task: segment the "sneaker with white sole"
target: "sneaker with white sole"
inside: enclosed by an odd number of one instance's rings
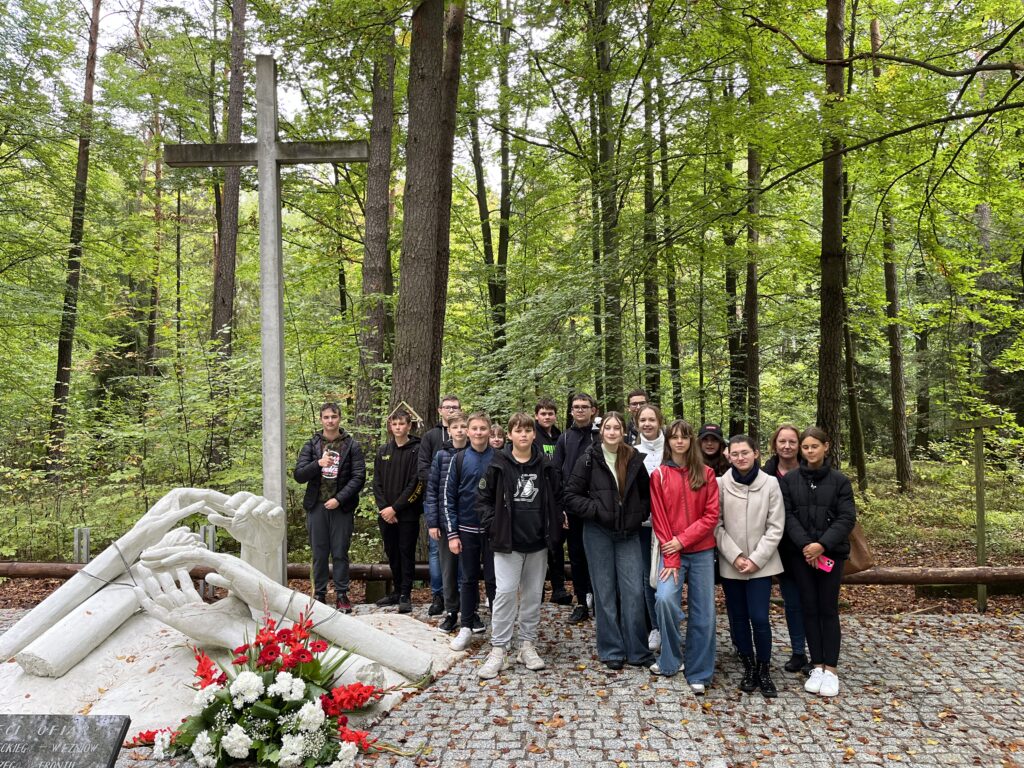
[[[528,641],[524,641],[520,645],[518,656],[518,661],[524,665],[528,670],[537,671],[544,669],[546,665],[542,658],[539,656],[533,643]]]
[[[812,668],[810,675],[804,685],[805,691],[816,694],[820,692],[825,672],[822,668],[816,666]]]
[[[454,651],[464,651],[470,644],[472,637],[472,630],[468,627],[462,627],[459,631],[455,638],[450,641],[449,647]]]
[[[507,668],[509,661],[504,647],[492,647],[490,652],[484,663],[479,669],[477,673],[478,677],[482,679],[491,679]]]
[[[818,692],[820,696],[827,697],[833,697],[839,694],[839,680],[837,674],[826,669],[823,673],[820,686]]]
[[[594,596],[592,592],[588,592],[585,597],[585,602],[587,607],[589,611],[593,611],[594,607]]]
[[[648,648],[653,653],[658,653],[661,648],[661,635],[659,630],[655,628],[650,631],[648,638]]]
[[[703,696],[706,691],[706,684],[697,682],[699,683],[690,683],[690,688],[694,695],[699,696]]]

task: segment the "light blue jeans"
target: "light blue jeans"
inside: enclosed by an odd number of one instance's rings
[[[640,538],[643,561],[643,584],[644,598],[651,629],[658,629],[658,623],[655,608],[655,589],[650,586],[649,576],[651,568],[651,549],[653,533],[653,529],[645,525],[640,530]]]
[[[642,557],[639,533],[617,533],[587,519],[583,528],[583,543],[590,568],[590,579],[593,592],[598,657],[603,661],[624,661],[638,666],[654,659],[647,646],[645,609],[642,587],[643,580]]]
[[[659,580],[655,597],[655,608],[662,637],[662,644],[658,664],[663,675],[677,674],[682,664],[688,683],[710,684],[714,672],[715,656],[714,555],[714,548],[681,556],[680,567],[676,583],[670,576],[666,581]],[[679,625],[684,617],[680,603],[684,581],[689,584],[688,595],[689,616],[687,622],[684,648]],[[662,556],[659,570],[664,569],[664,560]]]

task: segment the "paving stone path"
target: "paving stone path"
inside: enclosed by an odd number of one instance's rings
[[[894,617],[845,616],[840,696],[830,701],[803,692],[801,676],[775,671],[780,697],[773,701],[738,691],[739,664],[728,646],[724,616],[718,621],[719,657],[715,683],[703,698],[693,696],[682,678],[652,678],[647,671],[630,668],[611,674],[595,659],[592,622],[574,628],[564,623],[569,610],[545,603],[539,649],[549,668],[536,674],[514,665],[495,681],[480,681],[475,674],[490,646],[485,643],[426,690],[407,699],[373,729],[374,736],[419,754],[407,757],[385,754],[362,765],[497,768],[601,766],[620,768],[639,766],[701,766],[705,768],[844,765],[857,766],[1024,766],[1024,617],[942,616]],[[152,762],[144,750],[125,750],[116,768],[154,768],[167,765],[190,766],[190,761]],[[773,616],[777,644],[786,636],[782,616]],[[0,611],[0,631],[21,612]],[[777,648],[778,664],[784,660],[783,649]],[[415,614],[426,620],[422,607]]]

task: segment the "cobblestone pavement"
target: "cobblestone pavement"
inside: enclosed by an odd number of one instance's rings
[[[592,621],[573,628],[564,622],[569,610],[545,603],[539,649],[549,668],[536,674],[514,665],[496,680],[481,682],[475,674],[489,647],[486,643],[426,690],[406,700],[373,729],[374,736],[418,754],[408,757],[385,754],[376,758],[376,766],[482,767],[543,766],[702,766],[706,768],[792,766],[1024,766],[1024,618],[961,616],[878,617],[845,615],[840,696],[830,701],[803,692],[803,677],[775,670],[780,696],[774,701],[738,691],[739,665],[728,646],[724,616],[718,621],[719,657],[715,682],[705,697],[693,697],[682,677],[653,679],[647,671],[630,668],[611,674],[595,659]],[[146,759],[146,750],[124,750],[117,768],[148,768],[171,765],[190,766],[188,761],[156,763]],[[777,666],[784,660],[785,625],[780,616],[774,616]],[[13,612],[0,610],[0,630],[10,622]]]

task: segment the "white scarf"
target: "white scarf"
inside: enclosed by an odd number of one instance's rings
[[[639,435],[639,450],[644,453],[644,463],[649,475],[653,473],[657,467],[661,465],[663,459],[664,435],[660,430],[657,436],[654,440],[649,440],[642,435]]]

